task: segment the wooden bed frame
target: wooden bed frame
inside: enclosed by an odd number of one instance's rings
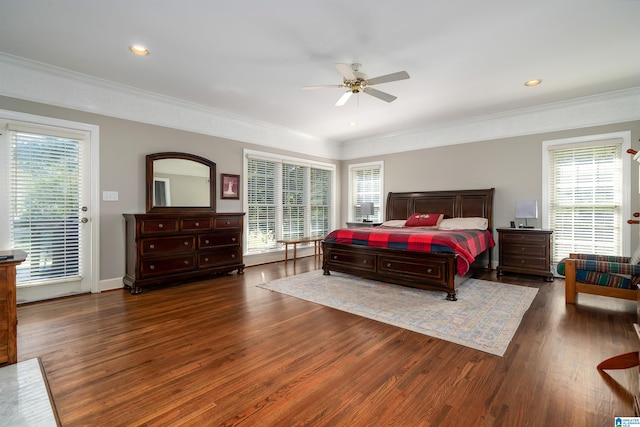
[[[471,271],[462,279],[456,273],[456,255],[444,253],[427,253],[322,241],[324,275],[329,275],[331,271],[341,272],[356,275],[360,277],[394,283],[417,288],[447,292],[447,300],[456,301],[456,286],[471,275]],[[488,219],[488,229],[493,233],[493,197],[495,188],[472,190],[388,193],[386,207],[386,220],[396,220],[407,219],[412,213],[443,213],[445,218],[462,217],[482,217]],[[491,271],[492,252],[490,248],[475,259],[488,258],[486,266]],[[479,263],[473,263],[476,268]]]

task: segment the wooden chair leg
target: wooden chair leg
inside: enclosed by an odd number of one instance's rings
[[[596,366],[598,370],[607,370],[626,369],[635,367],[640,365],[639,360],[639,351],[627,353],[615,356],[605,360]]]
[[[565,261],[565,303],[572,304],[576,304],[576,272],[575,263],[570,258]]]

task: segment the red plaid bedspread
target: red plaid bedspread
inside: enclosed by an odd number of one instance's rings
[[[422,229],[378,227],[370,228],[338,229],[326,235],[325,241],[331,242],[398,249],[412,251],[438,253],[455,253],[457,257],[457,266],[458,274],[462,276],[468,272],[470,264],[474,261],[476,256],[495,245],[492,235],[488,230],[461,230],[449,231],[433,229]]]

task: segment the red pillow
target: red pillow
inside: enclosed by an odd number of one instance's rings
[[[444,214],[432,214],[418,213],[414,213],[406,220],[405,226],[410,227],[436,227],[444,217]]]

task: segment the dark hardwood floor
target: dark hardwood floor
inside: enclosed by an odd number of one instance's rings
[[[292,262],[249,267],[241,277],[233,274],[206,281],[146,291],[138,296],[122,290],[71,297],[19,306],[18,311],[19,360],[41,357],[63,426],[207,426],[211,425],[318,426],[613,426],[614,416],[633,416],[633,395],[638,389],[638,369],[612,371],[610,376],[600,374],[595,367],[600,360],[640,348],[632,323],[636,322],[636,303],[589,295],[579,295],[578,306],[564,305],[564,281],[548,283],[537,277],[505,275],[499,281],[539,288],[539,292],[503,358],[255,287],[260,282],[320,268],[320,261],[311,257]],[[497,281],[494,271],[476,277]]]

